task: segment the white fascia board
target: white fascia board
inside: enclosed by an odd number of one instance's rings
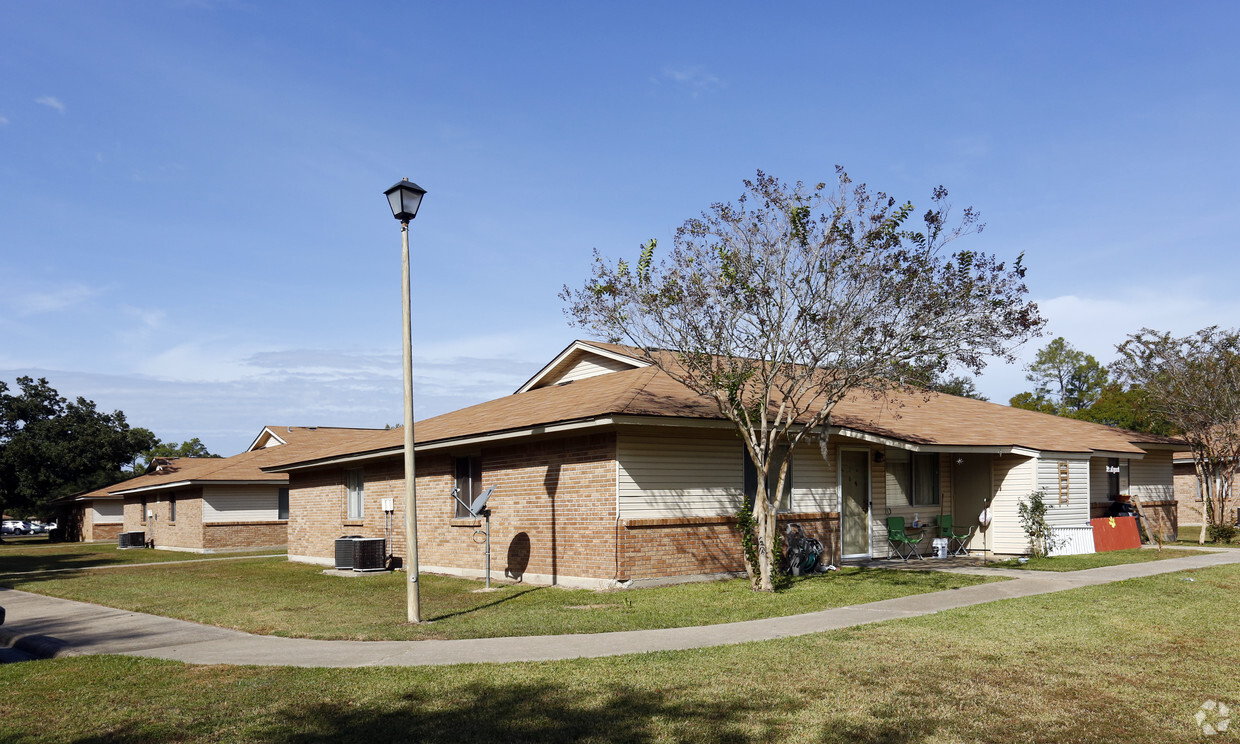
[[[277,480],[216,480],[191,479],[186,480],[112,492],[114,494],[119,496],[191,486],[206,485],[260,485],[283,486],[288,484],[287,479]]]
[[[1035,449],[1011,445],[932,445],[915,443],[890,437],[881,436],[845,427],[831,426],[827,429],[830,435],[837,435],[868,442],[919,453],[955,453],[978,454],[1014,454],[1026,457],[1036,457],[1040,452]]]
[[[516,390],[514,394],[525,392],[533,388],[572,354],[579,351],[586,352],[621,362],[631,364],[636,368],[649,367],[650,363],[638,358],[599,348],[582,341],[575,341]]]

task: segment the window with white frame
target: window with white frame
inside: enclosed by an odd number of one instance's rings
[[[346,484],[347,520],[359,520],[363,519],[364,471],[360,469],[351,469],[346,472]]]
[[[454,513],[454,518],[467,518],[471,516],[467,505],[472,503],[482,492],[482,475],[481,460],[479,456],[455,457],[455,485],[457,490]]]

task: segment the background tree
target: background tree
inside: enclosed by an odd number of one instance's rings
[[[129,463],[137,452],[153,447],[157,440],[149,430],[129,427],[122,412],[103,413],[97,410],[95,403],[80,397],[72,402],[60,396],[44,378],[19,377],[16,381],[18,390],[13,394],[7,385],[0,381],[0,508],[47,516],[46,502],[63,495],[104,487],[121,479],[121,465]]]
[[[1115,377],[1091,355],[1076,349],[1060,336],[1038,351],[1034,363],[1028,367],[1027,380],[1036,383],[1036,390],[1023,392],[1009,399],[1010,406],[1133,430],[1166,435],[1172,433],[1172,427],[1153,413],[1148,407],[1148,395],[1139,385],[1127,384]]]
[[[207,448],[198,438],[194,437],[181,443],[157,441],[154,447],[138,454],[133,463],[132,476],[144,474],[155,458],[176,458],[183,457],[206,458],[219,458],[220,456],[209,452]]]
[[[1240,333],[1213,326],[1181,338],[1148,329],[1132,335],[1118,349],[1121,357],[1113,366],[1123,378],[1141,387],[1147,395],[1147,405],[1151,413],[1172,425],[1189,444],[1203,497],[1203,521],[1207,528],[1228,524],[1232,502],[1232,487],[1240,456]],[[1204,542],[1207,530],[1203,528],[1200,541]]]
[[[1021,258],[1009,266],[990,255],[966,250],[945,253],[946,244],[982,228],[972,208],[953,223],[943,187],[935,190],[919,230],[913,227],[914,206],[854,184],[840,168],[837,187],[788,185],[759,171],[735,205],[719,203],[677,229],[671,253],[656,262],[656,241],[643,245],[635,264],[596,257],[594,273],[579,290],[563,289],[567,315],[578,325],[615,342],[626,342],[645,351],[645,359],[696,393],[713,401],[722,415],[734,424],[757,471],[758,494],[752,507],[757,566],[746,556],[746,568],[757,589],[772,591],[778,493],[782,493],[790,458],[781,458],[773,485],[769,481],[776,446],[794,447],[810,433],[824,433],[833,407],[854,392],[881,395],[900,385],[899,376],[911,368],[943,372],[953,365],[978,372],[987,356],[1011,357],[1011,349],[1043,326],[1036,305],[1028,301]]]
[[[1074,348],[1062,337],[1057,337],[1037,353],[1034,361],[1027,369],[1026,379],[1036,385],[1032,394],[1024,393],[1011,400],[1013,406],[1067,415],[1073,415],[1090,407],[1097,401],[1108,382],[1107,369],[1092,356]]]
[[[1077,417],[1089,421],[1126,429],[1163,435],[1172,435],[1176,433],[1171,425],[1153,412],[1150,407],[1148,393],[1139,385],[1125,385],[1118,381],[1113,380],[1105,386],[1097,400],[1087,409],[1080,412]]]
[[[968,375],[958,374],[947,374],[933,368],[925,369],[916,369],[910,368],[901,374],[897,375],[897,379],[912,387],[917,387],[939,393],[985,401],[990,400],[976,389],[976,380]]]

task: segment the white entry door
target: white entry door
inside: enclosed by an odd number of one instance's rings
[[[869,557],[871,553],[870,538],[870,479],[869,462],[870,454],[868,450],[841,448],[839,452],[839,486],[841,498],[841,545],[843,557],[850,558]]]

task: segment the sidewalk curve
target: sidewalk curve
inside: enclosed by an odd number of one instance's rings
[[[104,654],[121,654],[175,660],[198,664],[241,664],[308,667],[409,666],[552,660],[699,648],[788,637],[895,619],[925,615],[961,607],[1191,569],[1240,563],[1240,550],[1224,550],[1203,555],[1061,573],[976,568],[969,572],[1020,575],[1008,580],[796,615],[706,626],[587,634],[451,640],[394,641],[332,641],[265,636],[1,588],[0,603],[7,611],[7,621],[0,629],[0,644],[40,657]]]

